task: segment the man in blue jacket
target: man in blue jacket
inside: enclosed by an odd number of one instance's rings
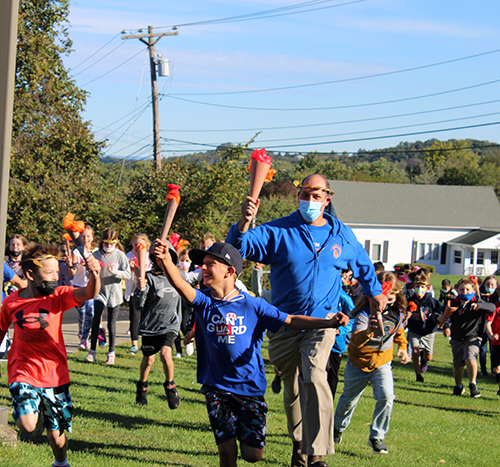
[[[230,228],[226,241],[238,248],[243,257],[253,261],[271,265],[272,304],[283,312],[324,318],[337,312],[342,285],[340,271],[349,267],[363,287],[364,294],[369,297],[372,311],[383,311],[387,301],[376,278],[375,271],[367,253],[349,228],[323,211],[332,199],[326,176],[315,174],[305,178],[299,188],[299,210],[286,217],[272,221],[249,230],[251,222],[257,213],[259,200],[248,196],[242,205],[242,218]],[[289,434],[293,442],[292,466],[302,466],[327,467],[321,456],[334,453],[333,430],[333,402],[325,370],[329,355],[335,339],[335,330],[293,331],[281,328],[276,334],[269,334],[269,355],[272,362],[281,372],[281,377],[284,384],[284,403],[287,416]]]

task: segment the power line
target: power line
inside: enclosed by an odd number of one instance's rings
[[[410,136],[414,136],[419,135],[453,131],[483,127],[496,125],[500,125],[500,121],[498,122],[494,122],[472,125],[451,128],[439,129],[416,132],[371,137],[343,140],[330,141],[311,143],[293,144],[289,145],[271,146],[267,146],[267,149],[283,148],[290,147],[319,146],[317,145],[334,144],[364,141],[369,141]]]
[[[103,49],[117,37],[121,34],[119,33],[114,36],[107,42],[101,47],[96,51],[84,60],[72,68],[71,67],[71,71],[73,71],[77,68],[79,67],[90,59]]]
[[[492,113],[482,114],[478,115],[441,120],[437,121],[412,124],[389,127],[376,129],[355,131],[327,135],[323,135],[302,137],[294,137],[266,140],[260,140],[260,143],[264,143],[282,141],[286,141],[303,140],[350,135],[359,134],[364,134],[399,129],[416,127],[443,123],[447,123],[464,120],[493,116],[500,114],[500,112],[494,112]]]
[[[130,61],[134,58],[141,53],[145,52],[144,51],[142,48],[138,53],[135,54],[131,57],[115,67],[107,72],[84,84],[80,86],[83,87],[105,76]]]
[[[493,100],[442,108],[420,111],[383,116],[349,120],[343,120],[339,121],[309,124],[283,126],[267,127],[251,128],[229,129],[200,129],[196,130],[186,129],[176,129],[160,130],[166,132],[188,132],[192,133],[217,132],[232,132],[255,131],[261,131],[276,130],[304,128],[335,125],[366,122],[371,121],[405,117],[425,114],[452,110],[496,103],[500,102],[500,98],[495,100]]]
[[[124,44],[125,43],[121,43],[113,49],[111,51],[104,55],[100,58],[95,61],[79,72],[74,75],[73,74],[73,78],[81,74],[96,64],[101,61],[112,53]]]
[[[334,0],[314,0],[278,8],[251,13],[216,19],[172,25],[156,27],[156,29],[185,27],[192,26],[218,24],[233,22],[238,22],[280,16],[295,14],[329,8],[333,8],[363,2],[367,0],[355,0],[338,4],[305,10],[283,13],[287,11],[303,8],[312,5],[332,2]]]
[[[404,69],[378,73],[329,81],[311,83],[271,88],[266,88],[249,90],[237,91],[206,92],[200,93],[179,93],[173,94],[170,96],[198,96],[203,95],[207,96],[214,95],[225,95],[246,94],[285,90],[319,86],[349,82],[399,74],[435,67],[466,60],[497,53],[500,52],[500,49],[495,49],[489,51],[434,63],[417,66]]]
[[[355,108],[372,106],[389,104],[427,98],[452,93],[463,91],[493,84],[499,83],[500,79],[490,81],[444,91],[422,95],[384,101],[375,102],[371,103],[353,104],[337,106],[306,108],[268,108],[252,107],[238,106],[222,104],[210,103],[183,98],[171,94],[165,96],[170,98],[192,103],[217,107],[246,110],[269,111],[304,111],[333,110],[351,108]]]

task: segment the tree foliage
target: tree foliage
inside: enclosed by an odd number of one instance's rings
[[[70,52],[71,43],[66,30],[69,0],[20,0],[19,15],[10,178],[7,234],[22,233],[30,240],[41,241],[58,241],[62,232],[62,219],[69,209],[97,227],[107,222],[110,215],[109,202],[103,202],[102,189],[97,177],[101,144],[95,141],[88,124],[82,120],[81,115],[86,96],[75,84],[64,67],[62,55]]]

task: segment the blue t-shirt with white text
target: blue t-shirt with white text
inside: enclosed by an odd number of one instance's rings
[[[266,389],[266,379],[263,359],[261,353],[261,347],[266,329],[276,332],[289,316],[260,298],[252,297],[246,293],[241,293],[229,300],[221,300],[213,298],[209,290],[196,290],[196,297],[192,305],[196,312],[197,376],[198,383],[244,396],[263,396]]]

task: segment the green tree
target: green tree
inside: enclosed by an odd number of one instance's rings
[[[19,15],[11,161],[7,234],[22,233],[30,240],[41,241],[60,241],[63,219],[67,211],[72,211],[86,222],[90,222],[97,228],[112,221],[110,206],[113,198],[104,197],[97,175],[101,143],[95,141],[88,124],[82,120],[81,116],[86,96],[69,76],[61,57],[70,52],[71,43],[66,29],[69,4],[69,0],[20,0]]]

